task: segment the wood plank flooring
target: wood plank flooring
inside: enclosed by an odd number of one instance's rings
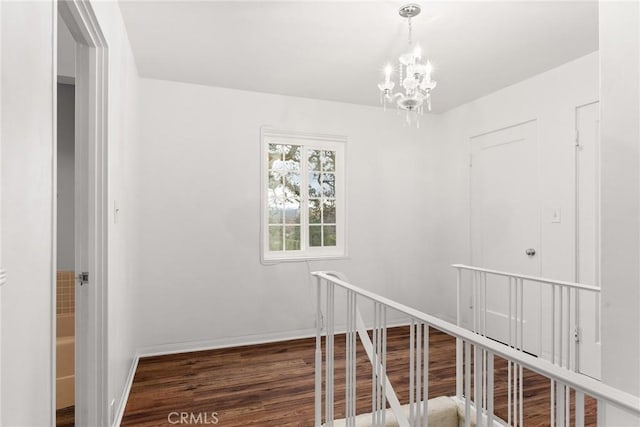
[[[75,423],[74,418],[75,420],[75,406],[59,409],[56,412],[56,427],[74,427]]]
[[[314,363],[315,339],[303,339],[276,343],[144,358],[140,360],[124,415],[122,426],[171,426],[181,412],[191,413],[212,424],[211,412],[215,412],[219,427],[257,426],[300,427],[312,426],[314,415]],[[429,396],[455,395],[455,339],[432,329],[430,335]],[[409,327],[400,327],[388,329],[387,369],[389,377],[402,403],[408,403]],[[550,387],[548,379],[524,370],[525,426],[549,426]],[[357,352],[358,362],[357,388],[358,392],[357,413],[371,412],[371,368],[363,349],[359,347]],[[503,360],[495,358],[495,402],[496,414],[503,419],[507,419],[507,363]],[[336,336],[336,372],[335,376],[336,418],[344,417],[344,337]],[[596,425],[596,402],[588,397],[586,407],[586,425]]]

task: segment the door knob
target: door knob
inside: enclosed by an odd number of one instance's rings
[[[529,248],[528,250],[527,248],[525,252],[527,256],[532,257],[536,254],[536,250],[533,248]]]

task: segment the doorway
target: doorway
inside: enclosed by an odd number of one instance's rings
[[[60,427],[74,426],[75,398],[75,184],[75,42],[65,23],[58,14],[58,32],[57,55],[58,59],[56,116],[57,120],[57,152],[56,237],[57,263],[56,261],[56,425]]]
[[[72,420],[66,419],[67,425],[90,426],[106,426],[110,424],[107,397],[107,291],[107,150],[107,45],[90,3],[80,0],[66,0],[58,2],[59,24],[68,28],[75,55],[70,68],[74,71],[73,120],[73,226],[73,313],[72,328],[74,332],[73,370],[74,374]],[[70,233],[58,224],[57,243],[62,243]],[[55,194],[65,193],[66,187],[63,180],[56,184]],[[65,66],[63,55],[57,55],[58,69],[62,71]],[[66,254],[54,254],[54,263],[62,259]],[[65,203],[56,212],[67,207],[68,201],[61,202],[58,196],[57,204]],[[63,324],[56,321],[57,331],[62,332]],[[64,88],[58,88],[57,97],[62,97]],[[56,111],[56,115],[64,115],[61,108]],[[59,36],[58,44],[65,41]],[[57,150],[57,155],[65,154]]]
[[[540,240],[539,185],[537,123],[533,120],[472,137],[470,141],[471,147],[471,258],[474,266],[539,277],[540,269],[539,244]],[[490,275],[487,279],[487,313],[486,324],[487,336],[504,343],[509,342],[509,323],[508,278]],[[524,287],[523,340],[524,350],[535,355],[540,355],[540,284],[527,282]]]

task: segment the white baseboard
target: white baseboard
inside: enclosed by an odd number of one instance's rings
[[[135,374],[139,361],[139,357],[136,353],[132,362],[127,378],[123,392],[114,417],[112,427],[119,427],[122,421],[124,414],[126,406],[133,382]]]
[[[250,335],[235,337],[227,337],[210,340],[163,344],[141,348],[138,352],[139,357],[146,357],[166,355],[199,351],[212,350],[233,347],[264,344],[275,342],[315,337],[316,333],[316,329],[306,329],[301,330],[263,334]]]

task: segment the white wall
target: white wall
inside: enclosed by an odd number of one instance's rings
[[[602,167],[601,171],[602,311],[603,381],[630,393],[640,396],[640,158],[640,8],[637,2],[600,2],[599,12],[601,60],[601,151]],[[607,408],[605,425],[638,425],[639,420],[626,419],[613,408]]]
[[[140,103],[141,139],[137,147],[135,257],[137,343],[144,350],[186,349],[193,346],[245,342],[262,338],[289,337],[309,332],[314,326],[315,288],[310,280],[309,270],[333,269],[345,272],[355,283],[425,310],[429,303],[425,289],[429,272],[423,261],[434,248],[424,237],[424,226],[429,223],[433,208],[422,201],[426,187],[433,185],[433,157],[427,155],[429,143],[423,138],[431,124],[426,116],[420,129],[403,127],[403,118],[378,108],[241,91],[142,78]],[[264,267],[259,261],[260,205],[260,128],[263,124],[277,129],[345,135],[350,139],[347,145],[349,260],[284,263]]]
[[[436,156],[440,159],[436,172],[442,187],[431,195],[434,205],[438,207],[435,221],[434,244],[440,248],[434,261],[433,282],[437,284],[440,301],[449,317],[455,317],[455,272],[448,266],[453,263],[470,263],[469,173],[470,137],[534,119],[538,125],[541,166],[541,246],[536,248],[541,260],[541,276],[573,281],[573,219],[574,213],[573,195],[574,189],[573,171],[575,107],[598,100],[598,52],[583,57],[442,114],[441,120],[447,137],[435,142],[437,146]],[[551,223],[551,210],[560,207],[562,214],[562,223]]]
[[[133,148],[138,142],[138,73],[117,2],[91,2],[109,47],[108,118],[109,198],[108,208],[110,212],[108,235],[108,257],[109,261],[108,280],[108,333],[109,337],[108,350],[109,369],[108,376],[109,388],[108,403],[114,402],[110,412],[111,421],[123,404],[122,400],[129,373],[136,351],[134,339],[135,319],[131,316],[135,308],[133,298],[135,284],[132,279],[133,245],[132,203],[137,197],[133,189],[134,176],[136,167]],[[114,209],[116,202],[121,212],[116,219]]]
[[[74,217],[74,199],[75,185],[74,181],[75,157],[74,153],[75,137],[74,127],[75,123],[75,87],[71,85],[58,83],[57,102],[57,243],[57,271],[74,271],[75,262],[74,245],[75,228]]]
[[[2,290],[2,362],[0,384],[2,388],[2,424],[6,426],[41,426],[54,424],[52,401],[52,312],[54,269],[51,259],[53,240],[53,191],[54,153],[53,92],[54,86],[52,41],[56,11],[54,2],[3,2],[1,27],[2,83],[2,162],[1,166],[2,198],[2,243],[3,267],[8,271],[8,281]]]

